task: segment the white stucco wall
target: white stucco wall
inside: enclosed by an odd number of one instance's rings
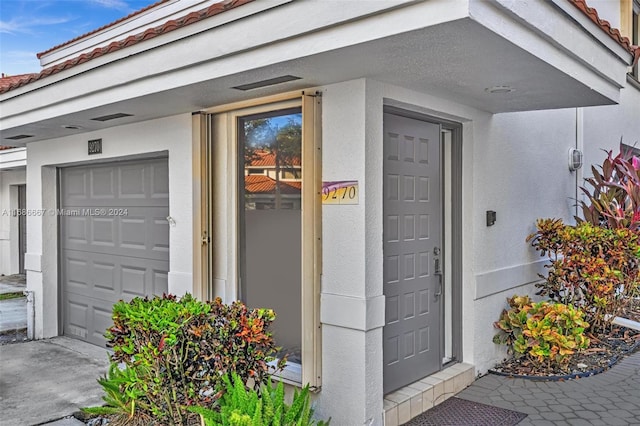
[[[339,407],[335,412],[351,413],[357,419],[376,421],[377,405],[382,396],[381,329],[376,325],[384,321],[383,311],[365,316],[357,306],[375,306],[382,293],[382,106],[388,104],[459,122],[463,124],[463,339],[463,361],[474,364],[478,372],[485,372],[505,355],[504,349],[492,344],[493,324],[506,304],[505,299],[515,294],[535,294],[533,285],[546,262],[525,241],[526,236],[534,231],[536,219],[550,216],[573,222],[576,189],[581,177],[568,169],[568,149],[586,143],[588,152],[596,135],[587,130],[587,123],[601,115],[598,111],[556,110],[491,115],[447,100],[370,80],[356,80],[323,88],[323,180],[356,179],[360,180],[361,198],[359,206],[324,206],[323,211],[323,392],[318,404]],[[611,109],[598,128],[622,127],[627,132],[636,131],[636,121],[631,118],[638,103],[628,90],[623,96],[623,105]],[[363,400],[350,398],[346,405],[342,390],[349,392],[366,386],[368,396]],[[351,349],[349,357],[340,349],[344,341],[352,342],[359,338],[359,349]],[[488,209],[498,212],[495,226],[486,227],[485,213]],[[585,122],[583,131],[576,125]],[[367,347],[367,357],[361,352]]]
[[[381,245],[379,253],[369,253],[368,237],[373,233],[381,242],[381,222],[367,220],[375,203],[381,200],[381,193],[370,190],[367,159],[371,149],[375,152],[380,144],[365,123],[368,115],[365,79],[322,87],[323,95],[322,143],[323,155],[322,181],[339,180],[357,180],[360,185],[359,205],[323,206],[323,253],[322,308],[323,337],[322,358],[323,366],[322,391],[317,401],[318,415],[326,417],[332,416],[337,424],[381,424],[382,420],[382,331],[383,319],[382,280],[369,280],[376,259],[381,258]]]
[[[640,89],[628,84],[621,92],[621,101],[619,105],[585,108],[583,109],[584,157],[586,167],[583,171],[585,175],[589,174],[589,164],[601,164],[606,155],[602,150],[612,150],[617,153],[621,138],[625,144],[640,147]]]
[[[18,217],[7,214],[9,210],[18,209],[18,191],[17,186],[26,183],[26,170],[12,170],[0,171],[0,275],[11,275],[19,272],[19,254]]]
[[[28,289],[34,291],[36,316],[35,331],[36,339],[58,335],[58,318],[57,217],[47,213],[56,209],[56,167],[87,164],[93,161],[110,161],[147,156],[151,153],[168,153],[169,169],[169,205],[170,215],[175,221],[175,226],[170,227],[170,267],[168,279],[169,292],[183,295],[186,291],[193,292],[192,274],[193,270],[193,218],[192,127],[190,114],[171,117],[62,138],[28,144],[27,149],[29,160],[27,168],[27,179],[29,183],[27,198],[27,208],[31,210],[45,210],[45,216],[29,216],[27,220],[28,234],[28,250],[25,259]],[[103,154],[87,156],[87,140],[103,138]]]

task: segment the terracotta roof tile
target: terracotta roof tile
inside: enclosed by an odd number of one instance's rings
[[[5,150],[12,149],[16,147],[8,146],[4,146],[0,145],[0,151]]]
[[[43,70],[37,74],[28,74],[23,78],[0,86],[0,94],[10,91],[77,65],[107,54],[127,47],[186,26],[250,2],[254,0],[228,0],[223,2],[216,3],[207,8],[192,12],[178,19],[172,20],[153,28],[148,29],[142,33],[132,35],[122,40],[114,42],[105,47],[99,47],[88,53],[83,54],[78,57],[53,66]],[[586,0],[567,0],[579,9],[597,25],[618,43],[630,52],[634,58],[634,64],[640,60],[640,47],[632,45],[627,37],[623,37],[617,29],[611,27],[608,21],[600,19],[597,11],[586,4]],[[162,0],[119,20],[43,52],[39,53],[38,57],[94,33],[102,30],[163,3],[169,0]]]
[[[252,194],[275,194],[276,181],[268,176],[262,175],[249,175],[245,177],[245,192]],[[299,195],[301,191],[302,182],[298,181],[280,181],[280,194],[286,194]]]
[[[631,44],[631,41],[626,37],[622,35],[618,29],[612,27],[608,21],[600,18],[596,9],[588,6],[586,0],[567,0],[580,10],[593,22],[597,25],[613,39],[628,51],[634,56],[634,60],[633,64],[636,64],[640,59],[640,47]]]
[[[253,152],[253,155],[249,162],[249,166],[260,167],[275,167],[276,164],[275,159],[275,152],[261,150]],[[300,158],[294,158],[291,165],[294,166],[301,166]]]
[[[147,11],[163,3],[170,1],[171,0],[160,0],[160,1],[145,7],[126,16],[103,26],[84,34],[58,45],[39,53],[36,55],[38,59],[47,54],[55,50],[65,46],[108,28],[116,25],[135,16]]]
[[[92,51],[45,69],[37,74],[30,74],[29,77],[12,83],[9,85],[0,87],[0,94],[10,91],[72,67],[112,52],[114,52],[138,43],[175,30],[246,4],[254,0],[228,0],[222,2],[216,3],[211,6],[189,14],[177,19],[169,21],[156,27],[147,29],[144,32],[133,35],[121,40],[113,42],[107,46],[97,48]],[[39,56],[67,44],[65,43],[42,53]],[[69,43],[93,33],[89,33],[68,42]],[[148,7],[154,7],[164,1],[162,1]],[[113,23],[106,27],[113,25]]]
[[[38,74],[22,74],[18,75],[10,76],[3,74],[2,75],[0,79],[0,90],[4,89],[5,87],[9,87],[15,84],[18,84],[21,80],[30,78],[30,77]]]

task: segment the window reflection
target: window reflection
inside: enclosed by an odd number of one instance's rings
[[[239,160],[241,164],[240,190],[240,258],[241,298],[249,307],[269,307],[275,310],[277,317],[273,327],[276,344],[282,348],[282,355],[287,355],[289,362],[301,364],[301,242],[302,136],[302,116],[300,108],[295,108],[240,118],[238,123],[240,138]]]

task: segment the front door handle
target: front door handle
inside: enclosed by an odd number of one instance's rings
[[[434,298],[437,299],[442,295],[442,276],[441,261],[439,256],[441,252],[440,247],[434,247],[434,275],[438,276],[438,290],[434,294]]]
[[[434,298],[437,299],[442,295],[442,285],[441,280],[438,284],[438,290],[435,294],[434,292]]]

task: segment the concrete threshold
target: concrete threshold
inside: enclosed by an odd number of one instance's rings
[[[473,365],[462,363],[458,363],[446,368],[439,372],[417,381],[389,394],[384,397],[384,426],[398,426],[407,422],[458,393],[470,385],[475,380],[475,369]]]

